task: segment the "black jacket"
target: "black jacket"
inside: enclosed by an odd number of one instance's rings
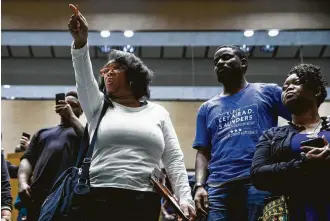
[[[15,179],[17,178],[19,166],[17,166],[6,160],[6,163],[10,178]]]
[[[311,196],[320,194],[325,195],[330,195],[330,181],[329,177],[330,171],[330,163],[326,162],[316,165],[315,162],[309,162],[303,156],[297,157],[291,149],[291,140],[293,136],[303,130],[303,128],[299,128],[290,123],[291,124],[285,126],[272,128],[264,132],[259,141],[256,147],[256,151],[253,160],[251,170],[251,177],[253,185],[258,189],[268,191],[276,195],[298,196],[302,195],[306,196],[310,193]],[[329,130],[328,118],[322,118],[322,130]]]

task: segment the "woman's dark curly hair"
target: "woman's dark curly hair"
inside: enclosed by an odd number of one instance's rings
[[[121,51],[117,50],[114,50],[109,53],[108,61],[116,62],[123,66],[127,70],[125,71],[127,78],[127,84],[130,84],[131,89],[134,96],[138,100],[142,98],[149,99],[150,97],[150,92],[149,85],[151,82],[153,76],[153,72],[142,62],[140,58],[131,53]],[[100,75],[98,82],[100,91],[105,91],[105,85],[104,78]],[[105,66],[109,64],[108,62]]]
[[[327,81],[323,78],[320,67],[316,65],[310,64],[301,64],[294,66],[290,71],[287,77],[293,74],[297,75],[302,85],[303,85],[308,89],[314,92],[314,94],[320,93],[320,95],[316,97],[317,101],[317,105],[320,106],[324,101],[327,96],[326,86],[328,85]]]

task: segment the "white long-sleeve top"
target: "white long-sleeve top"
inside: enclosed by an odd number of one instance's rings
[[[187,174],[183,159],[183,154],[180,148],[177,136],[168,113],[165,108],[157,104],[150,102],[143,106],[135,108],[127,107],[114,102],[114,108],[109,108],[100,123],[91,163],[90,172],[90,183],[92,187],[111,187],[142,191],[154,191],[150,181],[151,172],[162,161],[173,188],[176,196],[181,200],[185,200],[193,205]],[[94,77],[87,43],[82,49],[71,49],[74,70],[78,95],[81,104],[89,125],[90,138],[92,138],[104,102],[103,98],[104,94],[99,91],[97,82]]]

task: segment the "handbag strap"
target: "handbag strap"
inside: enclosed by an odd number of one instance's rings
[[[99,125],[109,106],[113,107],[110,102],[106,99],[104,99],[104,103],[99,117],[96,126],[92,139],[90,143],[89,142],[88,124],[86,124],[85,128],[84,133],[79,151],[76,163],[76,167],[79,167],[81,164],[82,173],[80,174],[86,178],[87,178],[89,174],[89,169],[93,152],[97,136]]]
[[[79,167],[81,165],[81,161],[83,157],[86,153],[87,148],[88,150],[89,140],[88,127],[88,123],[86,123],[83,136],[81,142],[78,153],[77,159],[75,165],[75,167]]]

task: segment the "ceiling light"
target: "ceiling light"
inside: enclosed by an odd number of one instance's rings
[[[132,30],[127,30],[125,31],[124,32],[124,36],[128,38],[133,37],[134,33]]]
[[[3,85],[3,88],[9,89],[11,86],[9,85]]]
[[[240,49],[247,53],[250,52],[251,48],[252,47],[246,46],[245,44],[241,46]]]
[[[104,30],[100,32],[101,37],[105,37],[103,38],[109,37],[111,33],[109,32],[111,31],[105,30]]]
[[[123,51],[126,52],[130,53],[134,53],[135,49],[134,47],[130,45],[127,45],[123,47]]]
[[[104,46],[100,46],[98,47],[101,52],[106,54],[110,52],[112,48],[110,47],[112,46],[106,45],[102,45]]]
[[[271,37],[274,37],[278,35],[279,34],[279,30],[277,29],[272,29],[268,31],[268,35]]]
[[[267,45],[260,47],[260,51],[265,52],[273,52],[275,50],[275,46],[270,45]]]
[[[252,30],[248,30],[244,31],[244,36],[247,37],[252,37],[254,35],[254,31]]]

